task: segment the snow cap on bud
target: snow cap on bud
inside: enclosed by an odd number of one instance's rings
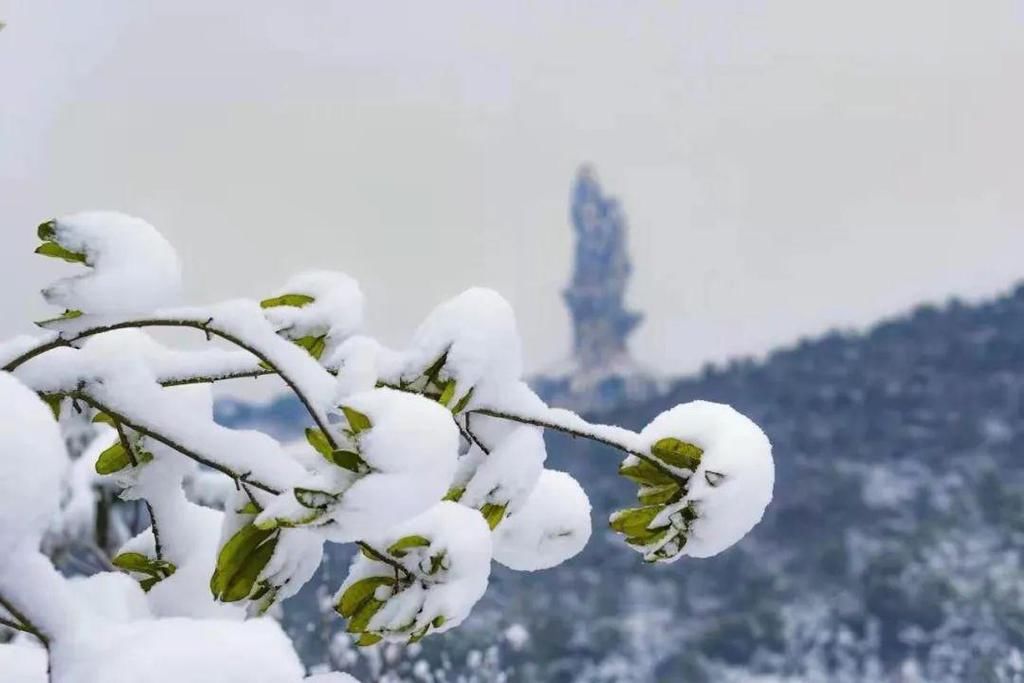
[[[43,296],[50,303],[64,308],[68,311],[54,322],[79,316],[83,313],[109,315],[146,312],[177,303],[182,289],[180,264],[175,250],[153,226],[138,218],[111,211],[88,211],[69,215],[45,222],[38,227],[38,236],[44,242],[35,250],[38,254],[84,265],[89,268],[88,272],[59,280],[43,290]]]
[[[429,634],[443,632],[460,625],[487,589],[491,560],[491,532],[479,513],[451,502],[441,502],[420,515],[364,542],[336,598],[336,611],[348,621],[347,632],[359,635],[357,645],[371,645],[383,639],[400,642],[415,642]]]
[[[694,401],[663,412],[641,432],[640,438],[650,455],[644,459],[631,454],[623,462],[619,473],[641,485],[637,496],[642,506],[613,513],[610,521],[613,529],[625,535],[628,543],[644,555],[647,561],[674,561],[681,556],[708,557],[719,553],[736,543],[759,522],[772,496],[774,481],[774,464],[769,440],[755,423],[727,405],[704,401]]]
[[[497,292],[484,288],[471,288],[435,308],[416,330],[409,348],[406,352],[400,375],[395,380],[412,389],[434,397],[457,414],[466,407],[474,390],[479,386],[500,386],[518,381],[523,371],[521,344],[514,312],[510,304]]]

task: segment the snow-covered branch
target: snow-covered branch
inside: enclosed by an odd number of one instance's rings
[[[492,559],[520,572],[549,568],[578,555],[591,535],[590,505],[584,490],[568,474],[546,469],[545,428],[609,445],[626,453],[618,472],[638,484],[639,507],[618,511],[609,522],[648,562],[714,555],[735,543],[758,522],[771,497],[774,473],[769,443],[757,426],[727,406],[696,401],[665,412],[639,433],[615,426],[591,424],[571,412],[549,407],[522,381],[523,363],[514,312],[496,292],[475,287],[444,303],[427,316],[403,350],[389,349],[362,333],[363,297],[355,281],[340,272],[302,272],[261,302],[240,300],[199,307],[179,307],[181,285],[177,254],[156,230],[141,220],[103,212],[70,215],[38,226],[39,253],[88,268],[43,289],[45,299],[66,309],[62,315],[40,323],[46,334],[0,344],[0,400],[15,407],[0,418],[0,624],[34,633],[49,644],[54,681],[122,681],[105,654],[113,643],[130,643],[129,663],[138,647],[152,647],[146,671],[159,670],[159,680],[240,680],[285,683],[303,679],[296,655],[274,622],[260,615],[301,589],[320,565],[325,543],[355,543],[360,550],[335,598],[335,607],[361,646],[385,640],[409,642],[459,626],[487,589]],[[98,610],[38,552],[40,535],[55,511],[67,458],[49,411],[92,410],[105,426],[87,451],[98,480],[145,505],[152,525],[125,542],[110,562],[121,571],[89,578],[113,604]],[[225,428],[213,422],[209,385],[221,379],[279,375],[311,415],[306,445],[286,447],[263,433]],[[198,472],[220,472],[232,481],[216,509],[190,501],[183,488]],[[174,349],[155,342],[146,329],[192,328],[233,348]],[[47,467],[26,460],[37,448],[42,433]],[[201,656],[216,642],[217,656]]]

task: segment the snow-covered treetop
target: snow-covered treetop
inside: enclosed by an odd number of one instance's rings
[[[591,533],[590,505],[582,488],[569,474],[546,469],[545,427],[600,441],[625,453],[619,473],[637,483],[639,505],[613,514],[610,525],[650,562],[712,556],[734,544],[759,521],[771,497],[774,475],[770,444],[757,425],[727,406],[699,401],[667,410],[639,433],[613,426],[593,425],[568,411],[550,408],[522,382],[523,360],[514,312],[499,293],[472,288],[430,312],[404,349],[388,349],[362,331],[364,300],[358,284],[346,274],[320,271],[299,274],[259,302],[242,300],[180,308],[180,267],[174,250],[152,225],[112,212],[89,212],[44,222],[37,253],[87,268],[43,289],[45,299],[66,311],[39,324],[46,332],[0,344],[0,606],[0,624],[32,634],[48,647],[52,681],[131,681],[144,666],[147,681],[300,681],[305,673],[276,622],[262,615],[307,583],[322,559],[324,543],[356,543],[360,550],[335,598],[337,611],[362,646],[385,640],[410,642],[459,626],[486,590],[492,559],[514,570],[533,571],[554,566],[580,553]],[[87,589],[60,576],[38,551],[41,534],[56,512],[68,459],[51,411],[85,411],[109,426],[88,453],[97,476],[121,488],[122,497],[146,501],[152,524],[111,558],[120,573],[96,575]],[[221,379],[278,375],[302,402],[311,419],[305,449],[287,448],[266,434],[224,428],[213,421],[208,385]],[[233,485],[221,511],[195,504],[182,487],[198,471],[220,473]],[[144,331],[156,327],[191,328],[224,343],[197,350],[167,349]],[[89,600],[100,594],[113,604],[98,609]],[[315,680],[349,680],[340,674]]]

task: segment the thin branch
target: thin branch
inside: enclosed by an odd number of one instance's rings
[[[206,466],[227,475],[237,482],[243,482],[274,495],[278,495],[282,492],[274,487],[258,480],[252,479],[250,475],[237,473],[227,466],[206,457],[168,437],[136,423],[121,413],[115,410],[83,391],[77,391],[71,394],[99,410],[106,413],[129,428],[143,435],[153,439]]]
[[[163,554],[159,531],[155,514],[152,506],[148,500],[144,501],[151,523],[151,527],[154,539],[155,553],[158,560],[163,560]]]
[[[413,578],[413,574],[400,563],[390,558],[363,541],[356,541],[356,545],[359,547],[374,559],[387,564],[404,574],[409,579]]]
[[[4,625],[9,625],[13,628],[33,635],[37,638],[47,647],[49,647],[49,638],[37,627],[21,612],[8,600],[0,595],[0,605],[18,624],[13,624],[4,619]]]
[[[87,329],[67,338],[60,337],[29,350],[12,360],[3,367],[4,371],[11,372],[25,362],[47,351],[62,347],[69,347],[85,338],[117,330],[153,327],[182,327],[200,330],[209,336],[216,336],[250,353],[271,369],[270,373],[277,374],[285,382],[307,410],[315,423],[324,433],[331,446],[336,449],[337,445],[328,428],[308,398],[298,387],[292,378],[285,374],[268,358],[261,352],[233,334],[214,326],[213,318],[204,322],[178,319],[147,319],[121,322]]]

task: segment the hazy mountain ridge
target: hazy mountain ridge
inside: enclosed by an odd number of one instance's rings
[[[883,322],[864,334],[831,333],[770,354],[762,363],[743,359],[672,384],[664,398],[589,417],[639,428],[668,405],[699,398],[731,403],[760,423],[773,441],[777,467],[776,497],[763,523],[737,547],[709,561],[685,559],[669,567],[648,567],[603,529],[609,511],[631,504],[632,488],[614,475],[619,455],[606,447],[549,436],[549,465],[570,470],[582,481],[594,505],[595,537],[582,556],[549,572],[519,574],[496,567],[493,586],[463,630],[426,642],[428,655],[465,652],[508,624],[523,623],[533,636],[522,651],[505,654],[520,681],[722,681],[739,672],[808,681],[1019,681],[1024,673],[1024,598],[1020,586],[1024,529],[1024,413],[1024,286],[986,304],[918,307],[908,316]],[[298,602],[291,617],[304,621]]]

